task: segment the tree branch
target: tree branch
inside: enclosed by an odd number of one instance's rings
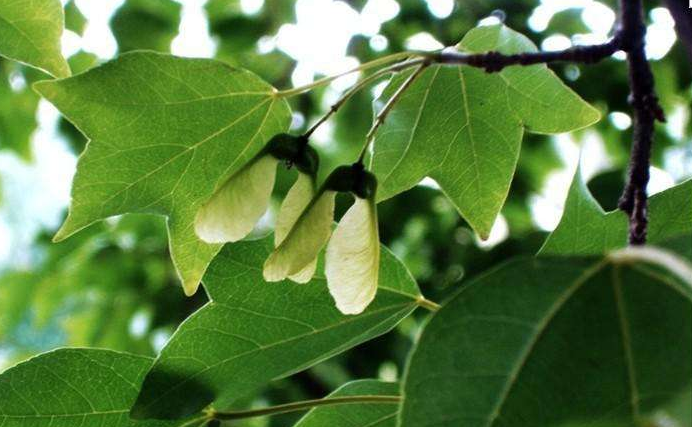
[[[609,41],[603,44],[584,46],[576,46],[565,50],[552,52],[530,52],[508,55],[493,51],[485,53],[473,54],[451,51],[442,51],[431,58],[432,62],[444,64],[462,64],[483,69],[487,72],[498,72],[508,66],[515,65],[532,65],[541,63],[566,62],[592,64],[610,56],[620,49],[622,44],[619,32]]]
[[[629,100],[634,110],[633,138],[627,183],[618,205],[630,217],[629,234],[629,242],[633,245],[640,245],[646,243],[647,223],[647,186],[649,179],[650,156],[654,130],[655,120],[665,121],[664,114],[659,104],[654,88],[654,78],[645,53],[645,43],[646,27],[644,23],[642,0],[621,0],[621,26],[622,48],[627,54],[631,95]]]

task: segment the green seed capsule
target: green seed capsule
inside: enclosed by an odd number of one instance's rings
[[[354,187],[353,192],[356,196],[362,199],[369,199],[375,196],[377,185],[377,180],[374,174],[368,171],[364,170],[361,174],[359,174]]]
[[[311,176],[315,176],[319,166],[319,157],[317,151],[308,144],[308,140],[303,136],[296,136],[284,133],[275,136],[270,140],[265,149],[267,153],[279,160],[284,161],[296,166],[300,172],[307,174]]]
[[[302,152],[297,156],[293,162],[300,172],[314,177],[317,173],[319,166],[319,156],[317,152],[314,148],[309,145],[305,144],[303,147]]]
[[[282,133],[283,134],[278,134],[271,138],[271,139],[266,146],[265,150],[274,157],[283,161],[290,161],[292,162],[299,156],[307,142],[304,137],[291,135],[290,134]]]
[[[324,184],[326,189],[339,192],[351,192],[354,187],[355,181],[355,176],[353,166],[339,166],[328,176]]]
[[[364,169],[363,165],[358,163],[348,166],[341,166],[334,170],[326,180],[325,185],[327,189],[340,192],[349,192],[360,198],[365,199],[373,197],[376,191],[377,185],[377,179],[372,173]]]

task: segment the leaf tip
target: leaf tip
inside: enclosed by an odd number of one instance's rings
[[[206,267],[201,270],[197,269],[193,271],[185,273],[181,272],[176,265],[176,269],[178,273],[182,287],[184,293],[186,297],[190,297],[196,294],[200,286]]]
[[[183,285],[183,289],[185,296],[190,297],[194,295],[197,291],[199,287],[199,283],[192,284],[190,283],[184,283]]]
[[[589,126],[599,122],[602,118],[603,116],[601,110],[600,110],[589,103],[587,103],[587,117],[585,121],[589,123],[585,126]]]
[[[488,223],[482,222],[473,223],[469,222],[469,224],[473,230],[478,236],[480,240],[485,241],[489,239],[494,221],[493,217],[493,221]]]
[[[579,97],[579,100],[582,104],[581,114],[579,115],[580,119],[577,124],[577,121],[571,129],[564,130],[568,132],[584,129],[597,123],[601,120],[603,116],[601,110],[594,106],[590,103],[584,100]]]
[[[65,240],[73,234],[74,232],[68,225],[68,221],[66,220],[60,228],[55,234],[52,239],[53,244],[54,243],[59,243]]]

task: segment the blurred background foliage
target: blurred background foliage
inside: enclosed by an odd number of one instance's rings
[[[87,143],[81,133],[30,90],[31,83],[46,77],[40,72],[0,59],[0,371],[27,357],[61,346],[105,347],[154,356],[181,321],[207,301],[202,290],[194,298],[184,298],[168,255],[165,221],[158,217],[130,215],[97,224],[62,243],[53,245],[49,240],[67,209],[69,184],[76,157]],[[304,83],[329,71],[335,72],[391,52],[455,45],[467,30],[481,22],[503,20],[547,50],[604,40],[613,26],[615,2],[527,0],[354,0],[338,2],[327,0],[216,0],[200,1],[147,0],[71,1],[65,3],[67,34],[64,41],[73,72],[80,73],[117,54],[141,48],[184,55],[210,56],[253,71],[280,89]],[[581,148],[592,192],[605,209],[614,209],[622,185],[631,134],[626,68],[619,57],[591,66],[559,65],[553,68],[576,92],[603,111],[603,119],[594,127],[568,135],[550,136],[527,134],[510,196],[489,241],[481,243],[433,184],[427,182],[379,206],[381,239],[405,262],[429,299],[441,301],[468,279],[511,256],[535,253],[556,223]],[[659,191],[692,176],[692,128],[689,108],[692,95],[690,59],[675,38],[670,17],[657,1],[648,1],[650,48],[658,91],[669,120],[656,131],[652,191]],[[377,377],[394,381],[401,374],[405,357],[425,313],[416,313],[393,332],[267,388],[258,404],[321,397],[350,379]],[[375,90],[360,93],[314,136],[322,158],[322,178],[337,165],[354,160],[371,122]],[[292,99],[294,111],[293,131],[299,132],[318,119],[352,82],[342,79],[327,87]],[[295,177],[293,171],[281,172],[273,211]],[[249,421],[248,426],[286,426],[294,415]],[[272,220],[271,211],[254,236],[268,233]],[[345,210],[346,203],[339,203],[337,216]]]

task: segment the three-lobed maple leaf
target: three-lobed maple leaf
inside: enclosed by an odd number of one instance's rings
[[[601,114],[570,89],[544,64],[523,67],[509,67],[498,73],[490,73],[468,66],[433,65],[423,72],[396,104],[377,134],[371,162],[379,181],[378,200],[388,199],[416,185],[426,176],[433,178],[470,226],[483,238],[487,238],[507,196],[518,159],[524,130],[536,133],[550,134],[570,131],[588,126],[599,120]],[[495,51],[508,54],[537,51],[536,46],[527,38],[503,25],[477,27],[469,31],[457,47],[461,51],[476,53]],[[405,73],[394,78],[381,97],[387,100],[406,77]]]
[[[150,52],[133,52],[77,76],[62,80],[38,82],[34,88],[53,104],[91,140],[79,160],[72,190],[72,201],[67,219],[54,238],[59,241],[99,220],[124,213],[153,213],[167,216],[171,254],[187,295],[195,292],[208,265],[221,248],[221,244],[207,244],[194,233],[194,219],[199,207],[229,178],[258,153],[272,136],[287,130],[290,123],[290,110],[285,100],[278,97],[275,89],[250,72],[233,68],[214,60],[181,58]]]

